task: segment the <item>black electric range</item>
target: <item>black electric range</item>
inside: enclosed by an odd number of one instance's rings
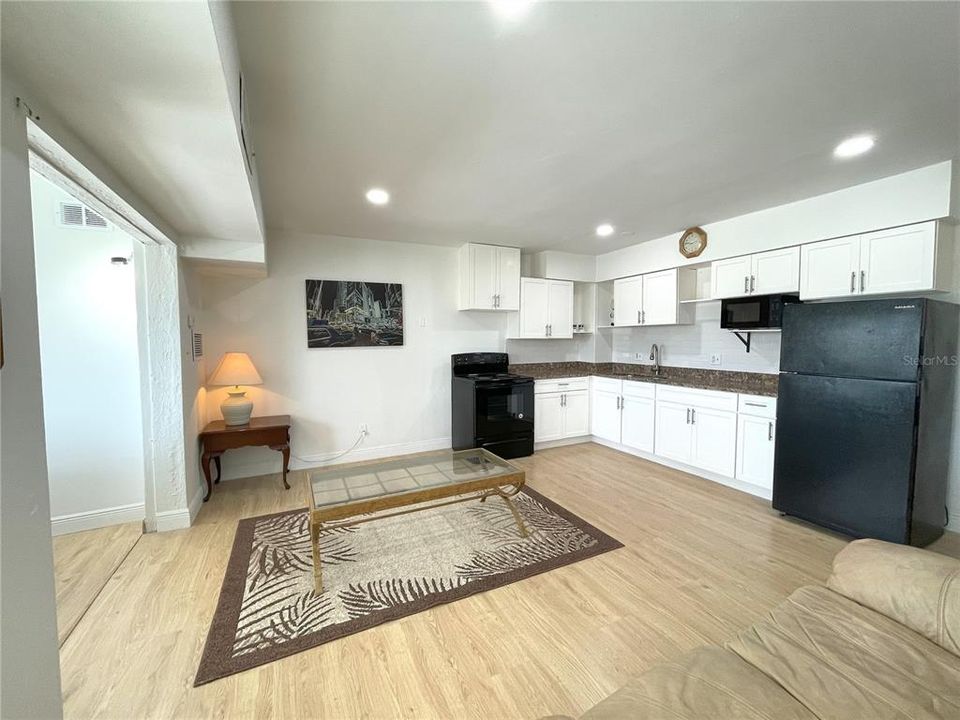
[[[452,383],[452,448],[458,450],[482,447],[504,459],[532,455],[534,442],[534,378],[508,373],[508,355],[504,353],[460,353],[451,356]]]

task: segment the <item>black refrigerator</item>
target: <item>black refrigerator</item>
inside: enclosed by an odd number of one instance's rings
[[[947,521],[946,498],[957,360],[958,306],[923,298],[910,298],[787,305],[783,314],[772,507],[782,512],[850,535],[923,546],[940,536]]]

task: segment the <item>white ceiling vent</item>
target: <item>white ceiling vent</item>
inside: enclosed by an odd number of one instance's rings
[[[68,227],[83,228],[104,229],[108,229],[108,224],[104,217],[78,202],[61,202],[59,208],[58,217],[58,221],[60,225]]]

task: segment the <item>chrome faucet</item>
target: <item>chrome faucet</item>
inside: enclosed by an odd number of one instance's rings
[[[655,375],[659,376],[661,371],[660,358],[660,348],[655,342],[652,346],[649,358],[653,363],[653,370]]]

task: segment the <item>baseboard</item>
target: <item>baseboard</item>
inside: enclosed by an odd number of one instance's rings
[[[145,514],[144,503],[139,503],[79,513],[58,516],[51,518],[51,535],[56,536],[132,522],[143,521]]]
[[[431,451],[450,449],[453,440],[449,437],[383,445],[371,447],[359,447],[341,456],[339,452],[320,453],[301,456],[291,453],[289,470],[299,470],[322,464],[335,465]],[[273,452],[274,458],[254,463],[245,463],[241,465],[228,465],[229,454],[223,456],[224,471],[222,481],[279,473],[281,469],[279,454]]]
[[[590,435],[571,438],[566,438],[552,441],[548,441],[535,443],[534,450],[543,450],[547,449],[591,442],[592,440]]]
[[[737,479],[721,475],[656,455],[638,450],[597,437],[592,437],[591,442],[668,467],[715,482],[769,501],[772,497],[772,490],[741,481]]]

